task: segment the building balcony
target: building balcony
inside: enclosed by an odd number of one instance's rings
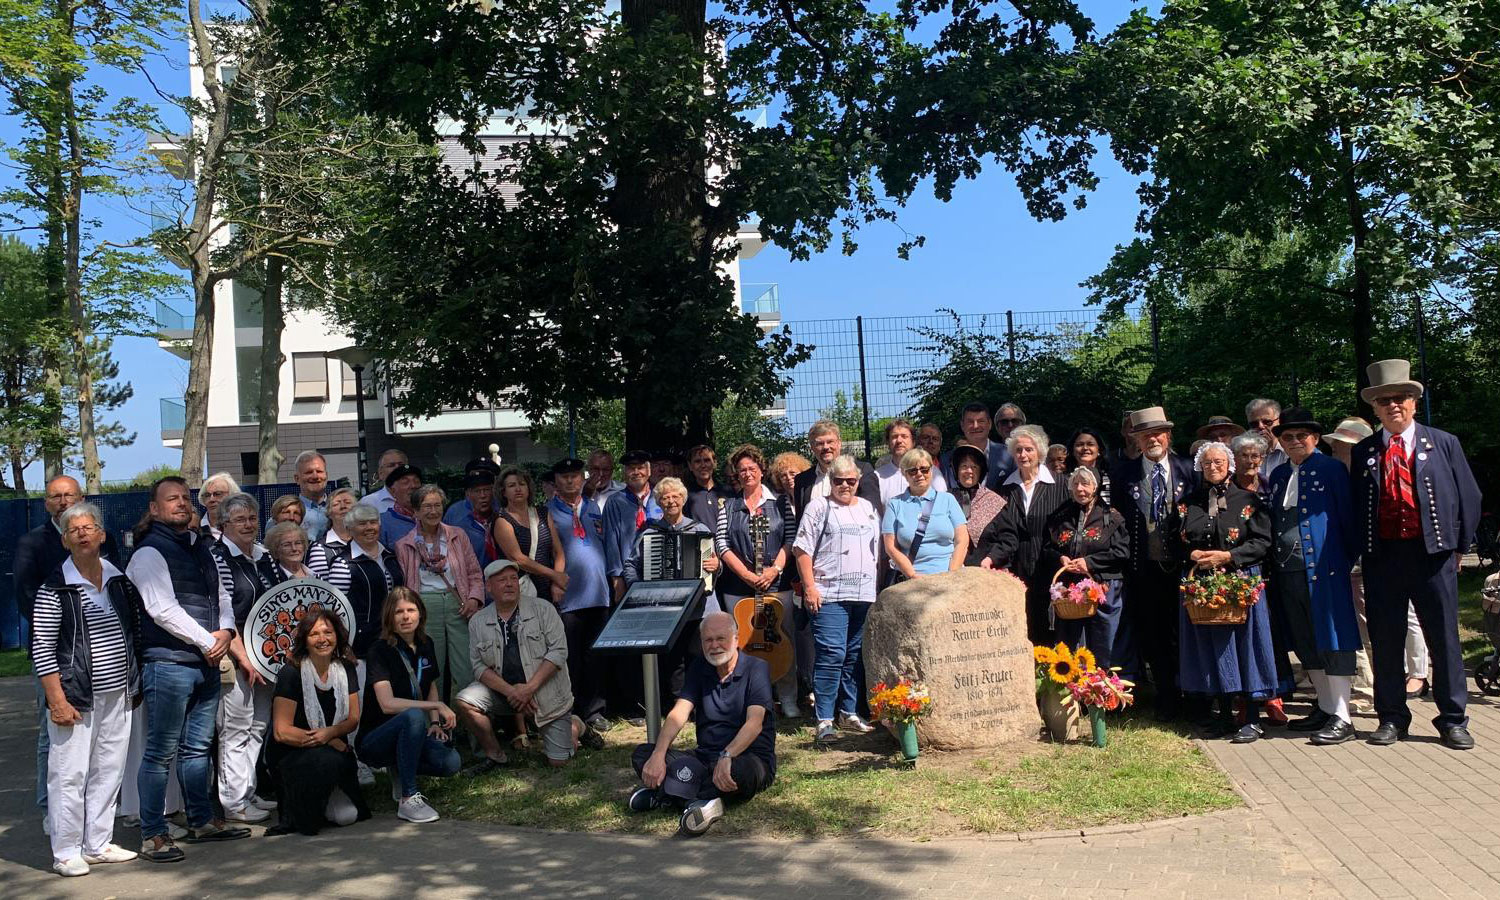
[[[190,355],[193,321],[193,314],[181,312],[163,301],[158,300],[155,307],[154,320],[157,330],[158,346],[186,360]]]
[[[766,283],[756,284],[746,283],[741,286],[741,309],[744,314],[754,316],[757,320],[763,332],[768,333],[780,327],[781,317],[779,294],[779,283]]]
[[[158,133],[147,133],[146,138],[146,149],[169,173],[183,181],[192,181],[195,176],[192,156],[189,150],[189,137],[185,135],[170,135]]]
[[[185,425],[185,405],[181,399],[171,398],[160,398],[159,402],[160,412],[160,432],[163,445],[169,447],[181,447]]]
[[[784,396],[776,399],[770,406],[759,411],[762,416],[768,418],[785,418],[788,410],[787,400]]]

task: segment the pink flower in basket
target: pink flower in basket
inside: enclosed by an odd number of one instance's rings
[[[1106,595],[1104,587],[1093,579],[1086,578],[1071,584],[1065,584],[1061,581],[1053,583],[1049,591],[1052,600],[1078,606],[1103,603]]]

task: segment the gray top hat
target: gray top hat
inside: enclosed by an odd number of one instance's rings
[[[1173,423],[1167,418],[1163,407],[1153,406],[1132,412],[1129,417],[1128,431],[1132,434],[1161,429],[1169,429],[1173,427]]]
[[[1376,397],[1393,393],[1410,393],[1419,397],[1425,392],[1422,383],[1410,379],[1410,361],[1402,359],[1389,359],[1371,363],[1366,370],[1370,386],[1361,390],[1361,397],[1365,402],[1372,403]]]

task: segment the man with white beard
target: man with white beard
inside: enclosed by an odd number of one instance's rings
[[[682,809],[679,832],[690,837],[704,834],[724,813],[724,799],[744,801],[770,786],[775,777],[775,728],[769,667],[762,659],[738,652],[736,620],[721,610],[704,617],[699,628],[703,655],[689,663],[681,691],[654,744],[645,742],[636,748],[631,761],[644,786],[633,793],[628,803],[631,811],[644,812],[668,805]],[[671,744],[696,711],[697,747],[691,751],[673,749]]]

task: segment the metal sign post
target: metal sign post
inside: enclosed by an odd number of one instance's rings
[[[644,653],[642,657],[642,673],[644,688],[644,701],[647,741],[654,744],[657,739],[661,729],[662,711],[661,707],[658,668],[658,658],[656,653]]]

